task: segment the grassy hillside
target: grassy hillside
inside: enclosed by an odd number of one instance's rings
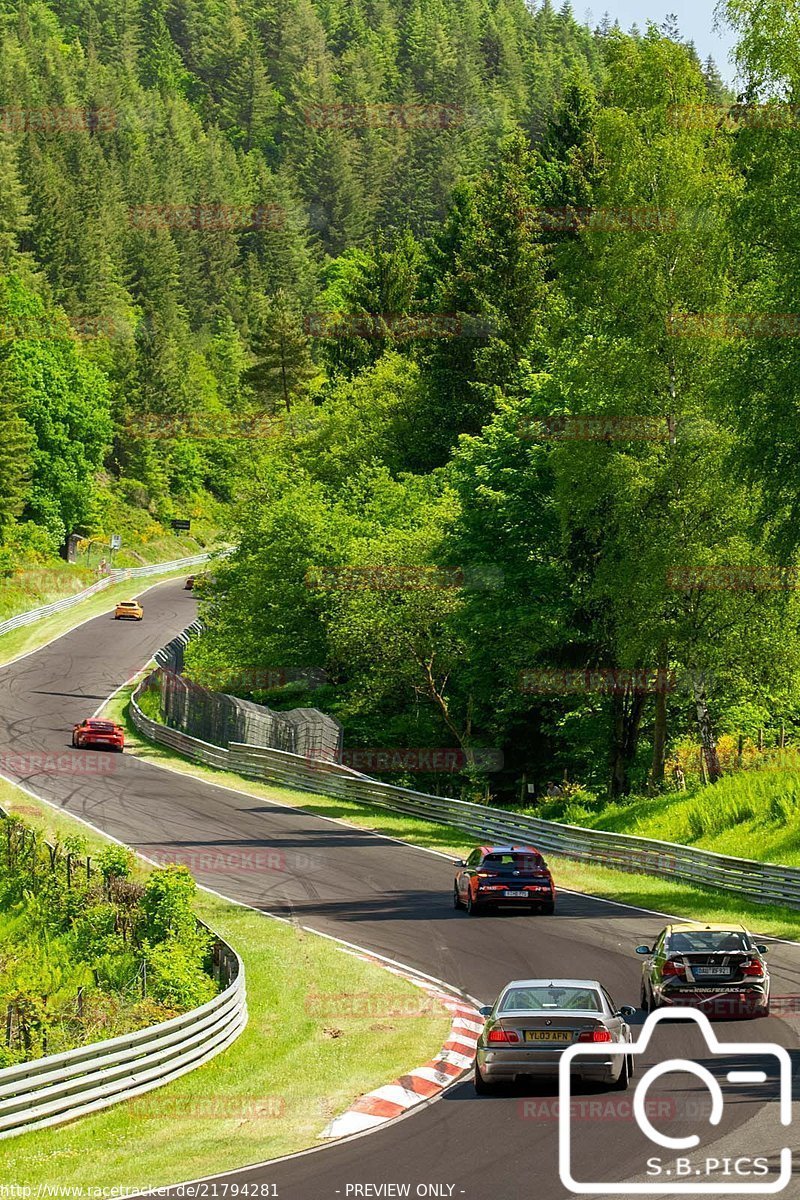
[[[713,786],[701,787],[692,792],[663,794],[655,797],[631,796],[623,802],[601,806],[599,802],[553,801],[539,809],[537,815],[574,824],[692,845],[726,854],[800,866],[800,751],[792,749],[775,756],[772,762],[760,767],[728,774]]]

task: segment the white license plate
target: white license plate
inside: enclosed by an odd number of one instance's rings
[[[731,973],[729,969],[725,970],[712,966],[698,966],[693,968],[694,975],[699,977],[718,976],[725,976]]]
[[[510,890],[506,890],[503,895],[507,898],[527,898],[528,894],[526,891]]]

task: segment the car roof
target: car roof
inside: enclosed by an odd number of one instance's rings
[[[107,719],[89,718],[84,721],[85,725],[96,727],[111,727],[114,723]]]
[[[711,931],[714,932],[739,932],[746,933],[748,932],[744,926],[738,923],[714,923],[710,924],[688,923],[680,923],[668,925],[666,928],[668,933],[685,933]]]
[[[117,605],[132,606],[137,606],[139,602],[136,600],[125,600],[123,601],[119,601]]]
[[[538,849],[528,844],[516,845],[482,845],[479,848],[483,854],[494,853],[529,853],[539,855]]]
[[[505,985],[501,994],[513,988],[542,987],[581,987],[602,990],[602,986],[599,981],[587,979],[570,979],[547,977],[543,978],[513,980]]]

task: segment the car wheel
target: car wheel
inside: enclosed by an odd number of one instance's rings
[[[489,1083],[481,1073],[476,1060],[474,1071],[474,1085],[476,1093],[480,1095],[485,1095],[490,1094],[494,1089],[494,1085]]]
[[[545,915],[553,915],[555,910],[555,901],[546,901],[541,906],[541,912]]]
[[[479,915],[483,907],[473,900],[472,893],[468,889],[466,901],[466,912],[471,916]]]
[[[457,887],[454,887],[453,892],[453,908],[459,910],[462,906]]]
[[[627,1055],[623,1057],[622,1066],[619,1077],[611,1085],[614,1090],[627,1090],[629,1086],[630,1081],[629,1060]]]

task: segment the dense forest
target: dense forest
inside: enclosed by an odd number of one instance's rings
[[[523,784],[564,779],[613,794],[669,786],[684,744],[703,746],[698,771],[718,777],[720,735],[754,738],[795,731],[800,637],[795,577],[799,448],[796,278],[798,133],[793,104],[800,81],[800,46],[787,8],[728,0],[744,91],[737,99],[674,25],[624,32],[606,20],[591,31],[564,8],[513,0],[214,0],[15,4],[1,19],[0,279],[0,536],[17,557],[54,551],[71,530],[99,528],[110,496],[166,522],[176,511],[223,512],[236,550],[201,587],[205,634],[189,648],[191,673],[279,706],[312,703],[340,717],[348,745],[502,751],[503,769],[421,782],[515,798]],[[258,687],[311,666],[323,686]]]

